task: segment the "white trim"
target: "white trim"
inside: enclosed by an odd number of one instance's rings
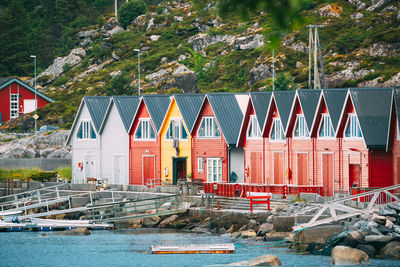
[[[10,115],[10,119],[18,118],[19,116],[19,94],[17,93],[10,93],[10,104],[9,109]],[[17,104],[17,106],[16,108],[12,108],[12,104]],[[16,96],[16,100],[12,100],[13,96]],[[16,115],[14,116],[12,115],[14,110],[15,113],[16,111]]]
[[[306,186],[310,185],[309,180],[309,172],[308,168],[309,160],[309,152],[296,152],[296,180],[298,187],[299,185],[299,174],[298,170],[299,172],[298,161],[298,154],[306,154],[307,156],[307,160],[306,169],[307,173],[306,182],[307,183]]]
[[[201,120],[198,128],[196,134],[196,138],[199,139],[221,139],[221,130],[219,126],[219,125],[216,120],[216,116],[203,116]],[[214,125],[215,124],[220,134],[219,136],[200,136],[199,133],[200,129],[202,124],[205,119],[212,119],[212,125]],[[205,134],[207,131],[205,126],[205,128]]]
[[[259,125],[258,120],[256,115],[250,115],[249,118],[249,122],[247,126],[246,133],[246,138],[250,140],[261,140],[262,138],[262,134],[261,129]],[[257,129],[256,132],[259,133],[259,136],[250,136],[249,129],[250,131],[250,126],[252,126],[252,131],[254,134],[254,121],[255,121]],[[254,110],[254,107],[253,108]]]
[[[280,117],[276,117],[278,118],[273,118],[269,133],[268,138],[269,142],[274,143],[286,143],[286,139],[285,132],[282,125],[282,121],[281,121]],[[279,138],[281,139],[271,139],[272,130],[277,128],[275,126],[276,123],[274,122],[278,120],[280,121],[281,131],[280,129],[281,134],[284,138],[285,139]],[[276,130],[275,131],[275,136],[276,134]]]
[[[197,157],[197,168],[198,166],[197,171],[199,173],[204,173],[204,157]],[[202,167],[200,170],[200,161],[201,163],[201,167]]]
[[[139,141],[137,142],[144,141],[150,141],[155,142],[157,139],[157,134],[152,123],[151,119],[149,118],[139,118],[139,121],[136,127],[134,132],[133,133],[133,137],[134,141]],[[153,129],[154,134],[154,138],[136,138],[136,130],[137,132],[139,125],[143,122],[147,122],[149,126]],[[150,136],[150,133],[148,133],[148,136]],[[149,130],[151,128],[148,128],[148,132]]]
[[[329,114],[330,113],[321,113],[321,116],[319,126],[317,130],[317,139],[322,140],[335,140],[335,133],[332,122],[331,118]],[[325,136],[321,137],[320,134],[321,127],[323,126],[325,118],[328,118],[329,120],[330,125],[332,128],[333,132],[333,136]]]
[[[209,157],[211,158],[207,158],[207,165],[206,167],[207,171],[206,175],[207,179],[207,182],[222,182],[222,171],[223,173],[222,166],[222,158],[220,157]],[[217,174],[217,180],[215,181],[210,181],[209,178],[209,172],[210,162],[219,162],[219,166],[217,166],[217,171],[216,176]],[[210,174],[213,175],[215,175],[215,173]],[[213,168],[214,168],[214,166],[210,167]],[[220,174],[219,172],[220,169]]]
[[[266,129],[265,129],[267,124],[267,120],[270,112],[271,112],[271,106],[273,98],[273,93],[271,93],[270,102],[269,100],[268,108],[264,121],[262,131],[262,136],[266,135],[265,134]],[[277,110],[278,111],[276,104],[275,99],[274,100],[275,107]],[[274,114],[270,115],[273,116],[273,115]],[[279,112],[278,113],[279,115]]]
[[[320,89],[320,95],[317,106],[316,107],[315,112],[311,126],[310,133],[310,135],[312,135],[311,132],[312,133],[315,127],[315,124],[317,119],[317,115],[321,106],[322,99],[324,99],[324,103],[326,108],[328,111],[327,115],[328,114],[330,116],[328,108],[326,104],[325,95],[324,97],[323,91],[324,93],[323,89]],[[325,113],[320,113],[323,114]],[[335,128],[334,131],[335,133]]]
[[[304,114],[296,114],[296,118],[292,133],[292,138],[297,140],[298,139],[302,139],[309,140],[310,138],[310,132],[308,128]],[[301,127],[298,125],[300,117],[301,118],[303,119],[303,135],[295,136],[296,128],[297,127]],[[304,134],[307,133],[308,135],[308,136]],[[301,130],[300,128],[300,132],[301,134]]]
[[[343,130],[343,139],[346,140],[359,140],[363,139],[363,135],[361,131],[361,127],[357,116],[355,113],[348,113],[347,116],[347,118],[345,126]],[[361,135],[362,136],[354,136],[352,135],[353,131],[356,131],[357,133],[357,125]],[[350,124],[353,122],[349,121],[353,118],[355,118],[356,125],[356,129],[353,129],[354,125]],[[350,136],[348,137],[346,137],[346,133],[348,125],[350,128]]]
[[[189,134],[186,126],[183,121],[183,118],[179,117],[170,117],[169,121],[168,126],[165,132],[164,139],[166,141],[172,141],[176,140],[183,141],[188,141],[189,139],[190,134]],[[167,138],[167,134],[171,123],[171,121],[179,121],[179,138],[177,139],[173,138],[171,139]],[[186,131],[187,135],[187,137],[186,139],[182,139],[182,130],[181,132],[182,127],[183,126]]]

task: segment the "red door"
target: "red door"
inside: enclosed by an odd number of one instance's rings
[[[349,186],[352,187],[360,187],[360,182],[361,166],[358,164],[349,164]]]
[[[250,178],[250,183],[261,183],[261,174],[261,152],[251,152],[250,157],[250,162],[251,160],[250,167],[251,165],[250,174],[251,180]]]
[[[307,178],[308,180],[307,173],[307,154],[305,153],[297,153],[297,171],[298,185],[307,185],[308,183]]]
[[[144,156],[143,159],[143,181],[144,185],[147,184],[148,179],[149,181],[150,179],[152,184],[154,182],[155,174],[155,157],[153,156]]]
[[[277,153],[273,153],[274,167],[274,184],[283,184],[283,170],[284,166],[283,165],[283,153],[279,152]]]
[[[326,196],[332,196],[333,194],[333,154],[323,154],[322,156],[323,184],[324,192]]]
[[[385,187],[390,186],[394,184],[393,169],[393,157],[391,152],[390,152],[376,150],[372,152],[371,159],[371,163],[370,161],[371,166],[370,171],[371,171],[370,176],[369,187]]]

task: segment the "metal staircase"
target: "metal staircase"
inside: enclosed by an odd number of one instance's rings
[[[296,214],[293,216],[313,213],[314,215],[308,223],[298,225],[293,228],[295,231],[319,225],[326,224],[346,219],[359,215],[368,214],[372,212],[375,207],[379,207],[392,202],[400,202],[399,194],[400,190],[400,184],[388,187],[382,188],[359,194],[333,200],[312,208],[306,208]]]

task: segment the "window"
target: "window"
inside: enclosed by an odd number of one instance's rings
[[[349,114],[345,129],[345,137],[348,138],[361,138],[362,136],[361,131],[357,118],[355,114]]]
[[[222,167],[221,158],[208,158],[207,161],[207,181],[210,182],[222,182]]]
[[[331,120],[329,115],[327,114],[322,114],[321,122],[318,137],[320,138],[324,138],[335,137],[334,132]]]
[[[300,114],[301,115],[297,115],[296,123],[295,124],[294,137],[309,137],[309,131],[307,125],[306,126],[304,115]]]
[[[261,132],[260,127],[257,120],[256,116],[252,115],[251,117],[250,115],[250,119],[247,132],[247,137],[250,139],[255,138],[253,139],[260,138],[261,138]]]
[[[203,173],[204,171],[204,162],[202,157],[198,157],[198,173]]]
[[[93,127],[91,122],[89,121],[82,121],[80,125],[76,136],[78,140],[79,139],[94,139],[96,138],[96,134]]]
[[[135,133],[134,138],[138,140],[155,140],[156,137],[155,132],[150,121],[150,119],[140,119]]]
[[[166,134],[166,138],[167,140],[182,139],[187,139],[188,135],[186,130],[181,120],[171,120],[168,128]]]
[[[275,141],[281,140],[285,140],[285,137],[282,125],[281,126],[281,121],[279,118],[275,118],[273,119],[272,128],[270,134],[270,140]]]
[[[17,118],[19,116],[18,107],[19,103],[18,94],[11,94],[10,97],[10,118]]]
[[[198,131],[198,137],[211,138],[216,137],[220,137],[221,135],[219,128],[216,122],[214,117],[204,117],[201,122],[200,127]]]

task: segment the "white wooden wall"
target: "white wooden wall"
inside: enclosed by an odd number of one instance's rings
[[[100,161],[101,177],[107,179],[109,184],[129,184],[129,137],[125,130],[124,126],[116,106],[113,104],[106,119],[101,134],[101,157]],[[118,166],[115,166],[115,157],[123,158],[123,161],[120,166],[125,168],[118,180],[115,176],[115,171]]]
[[[98,169],[99,163],[99,147],[100,141],[97,134],[96,139],[77,139],[76,135],[82,120],[88,121],[86,120],[92,121],[88,110],[85,103],[83,104],[82,109],[71,137],[72,153],[72,176],[73,182],[80,183],[86,183],[85,171],[86,173],[85,166],[82,170],[77,167],[79,162],[85,163],[85,156],[91,156],[94,160],[94,178],[98,178],[100,173]],[[92,122],[93,128],[94,126]]]

